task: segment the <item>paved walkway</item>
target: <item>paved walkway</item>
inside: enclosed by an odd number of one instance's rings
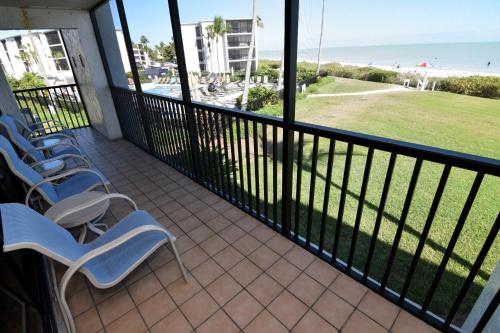
[[[402,87],[394,87],[396,88],[392,88],[376,90],[365,91],[359,92],[347,93],[315,94],[310,94],[307,96],[308,98],[329,97],[351,96],[356,96],[373,95],[389,93],[396,92],[411,92],[416,90],[414,90]]]

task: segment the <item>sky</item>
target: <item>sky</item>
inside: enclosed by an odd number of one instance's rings
[[[500,0],[420,0],[416,1],[394,0],[325,0],[324,46],[352,46],[431,43],[494,41],[500,41]],[[125,8],[132,39],[137,42],[141,35],[146,35],[153,46],[161,41],[170,41],[172,35],[167,0],[124,0]],[[226,18],[250,18],[252,14],[252,0],[178,0],[181,23],[191,23],[203,20],[211,20],[216,14]],[[264,24],[264,28],[258,31],[258,46],[260,50],[283,50],[283,34],[284,0],[257,0],[257,11]],[[299,48],[314,48],[318,46],[321,17],[321,8],[322,0],[300,0]],[[120,28],[116,6],[112,0],[112,6],[115,25]],[[0,38],[13,34],[11,32],[0,32]]]
[[[325,0],[324,46],[347,46],[462,42],[493,41],[500,41],[500,0],[423,0],[413,1],[391,0],[376,1],[370,0]],[[146,35],[153,45],[163,41],[169,41],[172,37],[167,0],[124,0],[125,8],[133,41],[138,41],[141,35]],[[226,18],[237,18],[252,17],[252,0],[178,0],[181,23],[191,23],[203,20],[211,20],[216,14]],[[264,24],[264,28],[258,31],[258,43],[260,50],[279,50],[283,48],[283,33],[284,0],[257,0],[257,12]],[[299,40],[299,48],[311,48],[318,47],[322,0],[301,0],[300,5]],[[115,24],[119,27],[118,15],[114,9]]]

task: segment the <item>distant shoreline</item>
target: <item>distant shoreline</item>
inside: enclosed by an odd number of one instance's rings
[[[466,70],[446,69],[435,68],[431,67],[427,68],[419,67],[395,67],[386,65],[374,64],[367,64],[343,62],[329,61],[320,61],[321,64],[337,63],[343,66],[360,67],[370,67],[397,72],[403,74],[411,74],[416,75],[418,74],[424,76],[427,71],[427,77],[436,77],[440,78],[449,77],[456,77],[479,76],[491,76],[500,77],[500,73],[471,71]],[[272,57],[266,57],[259,60],[277,61],[281,61],[281,59],[277,59]],[[303,59],[298,59],[298,62],[315,63],[315,62],[309,60]]]

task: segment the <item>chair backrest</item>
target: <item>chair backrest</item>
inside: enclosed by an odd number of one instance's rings
[[[32,150],[35,146],[20,133],[19,132],[15,121],[12,116],[8,115],[2,115],[0,118],[0,124],[5,130],[11,142],[12,142],[21,150],[23,154],[28,152]],[[36,162],[46,159],[41,151],[33,151],[28,155]]]
[[[43,180],[42,176],[27,164],[19,158],[8,139],[1,135],[0,136],[0,154],[2,154],[12,172],[24,182],[30,186],[32,186]],[[38,187],[38,192],[51,204],[59,201],[59,197],[53,185],[49,183],[45,183]]]
[[[62,227],[25,205],[13,203],[7,204],[0,204],[0,211],[3,229],[4,247],[4,251],[11,251],[24,248],[30,248],[64,264],[69,265],[82,256],[85,252],[84,246],[78,244],[71,234]]]

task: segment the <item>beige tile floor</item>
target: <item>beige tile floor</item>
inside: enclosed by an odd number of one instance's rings
[[[189,283],[184,283],[168,245],[162,247],[118,286],[108,290],[97,290],[81,275],[74,277],[68,292],[69,303],[79,332],[217,332],[371,332],[431,332],[432,328],[325,263],[160,161],[155,159],[125,140],[109,141],[91,129],[82,129],[79,134],[79,140],[93,161],[112,182],[114,190],[132,197],[141,208],[148,211],[177,236],[177,245],[184,263],[189,272]],[[110,225],[130,212],[130,208],[125,203],[115,202],[105,220]]]

